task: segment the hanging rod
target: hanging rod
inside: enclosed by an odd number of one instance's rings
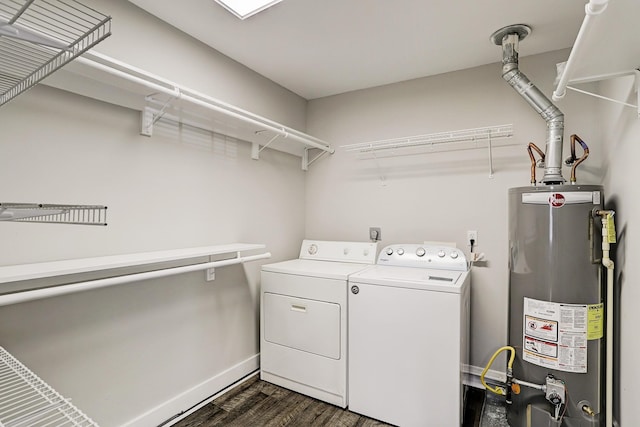
[[[78,59],[78,62],[143,86],[154,91],[173,97],[177,100],[183,100],[187,102],[241,121],[248,124],[273,132],[281,136],[300,143],[308,147],[315,148],[332,154],[336,151],[326,142],[301,132],[219,100],[202,93],[177,84],[166,79],[102,54],[93,51],[84,57]]]
[[[75,283],[39,289],[22,291],[8,294],[0,295],[0,306],[3,306],[63,295],[84,291],[140,281],[164,277],[191,272],[205,270],[263,259],[270,258],[271,254],[268,252],[261,254],[241,257],[238,251],[238,256],[234,258],[190,265],[145,272]]]

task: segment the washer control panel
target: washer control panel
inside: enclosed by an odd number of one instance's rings
[[[378,244],[370,242],[354,242],[332,241],[304,240],[302,244],[299,259],[308,259],[324,261],[347,262],[369,264],[375,264],[377,253]]]
[[[381,251],[376,264],[385,265],[448,270],[461,271],[468,271],[468,265],[466,256],[460,249],[446,246],[423,245],[417,244],[394,244],[386,247]]]

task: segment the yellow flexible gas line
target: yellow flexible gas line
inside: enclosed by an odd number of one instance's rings
[[[496,394],[501,395],[505,395],[502,389],[498,387],[491,387],[486,383],[484,378],[490,367],[495,359],[502,351],[509,350],[511,353],[507,366],[508,371],[511,372],[512,368],[515,358],[516,353],[515,349],[511,346],[503,346],[497,350],[490,359],[488,363],[482,372],[480,376],[481,383],[485,386],[486,389]]]

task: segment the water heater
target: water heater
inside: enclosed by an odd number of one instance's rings
[[[597,426],[604,425],[604,381],[604,286],[601,271],[601,223],[593,214],[604,207],[602,186],[590,185],[545,185],[509,189],[509,318],[508,329],[509,345],[516,349],[512,375],[524,386],[516,385],[511,396],[512,403],[507,410],[510,427],[552,427]]]

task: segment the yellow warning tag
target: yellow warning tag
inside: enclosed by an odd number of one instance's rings
[[[587,339],[592,340],[599,339],[603,337],[604,312],[603,302],[599,304],[593,304],[587,306]]]
[[[613,215],[609,214],[608,216],[607,214],[607,228],[608,234],[607,238],[609,243],[616,243],[616,235],[615,226],[614,222]]]

